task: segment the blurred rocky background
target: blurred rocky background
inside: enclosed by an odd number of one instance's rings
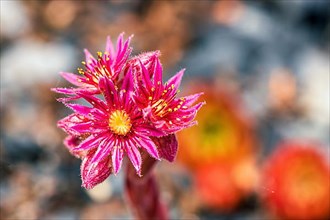
[[[325,0],[289,0],[245,1],[235,0],[201,1],[187,0],[159,1],[147,0],[71,1],[67,0],[35,1],[1,0],[0,59],[1,74],[0,115],[1,126],[0,155],[0,219],[112,219],[133,218],[123,195],[122,175],[113,176],[91,191],[87,191],[80,187],[79,167],[81,162],[69,154],[62,143],[65,133],[56,127],[56,121],[71,112],[56,101],[57,95],[50,91],[51,87],[68,86],[58,74],[59,71],[75,72],[84,58],[83,48],[88,48],[93,54],[104,49],[106,36],[110,35],[113,40],[123,31],[128,35],[135,34],[132,43],[135,54],[151,50],[160,50],[162,63],[168,78],[183,67],[187,68],[181,91],[182,95],[191,91],[205,91],[204,99],[207,103],[198,116],[199,125],[177,134],[180,142],[178,159],[172,165],[164,161],[158,164],[156,171],[164,200],[170,207],[172,219],[316,219],[326,219],[330,216],[329,167],[330,89],[329,85],[330,3]],[[291,157],[303,162],[282,165],[287,169],[295,167],[283,183],[271,184],[282,177],[278,167],[278,150],[289,152],[290,146],[312,149],[311,157],[296,153]],[[301,211],[303,215],[282,211],[283,207]],[[296,194],[303,195],[301,201],[296,201]],[[273,172],[263,172],[269,169]]]

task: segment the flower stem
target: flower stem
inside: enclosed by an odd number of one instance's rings
[[[156,162],[157,161],[152,158],[148,156],[144,160],[144,169],[142,172],[143,177],[139,177],[136,173],[135,169],[129,164],[127,167],[125,181],[125,186],[126,196],[128,200],[136,219],[144,220],[151,219],[168,220],[168,212],[166,207],[161,201],[159,190],[154,173],[153,174],[152,169]]]

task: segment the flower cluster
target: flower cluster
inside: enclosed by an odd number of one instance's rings
[[[164,84],[162,80],[162,68],[159,58],[161,52],[157,51],[144,53],[137,56],[131,56],[130,37],[125,41],[122,33],[118,38],[116,48],[108,36],[105,52],[98,52],[96,59],[85,49],[86,61],[81,62],[85,68],[77,68],[80,75],[71,73],[62,72],[61,76],[76,87],[69,88],[53,88],[55,92],[65,94],[67,97],[58,99],[74,112],[58,122],[58,126],[64,130],[68,135],[64,142],[66,146],[73,155],[82,159],[81,172],[82,186],[89,189],[103,181],[112,173],[117,174],[121,167],[124,156],[128,157],[137,172],[141,176],[142,159],[141,155],[146,153],[157,160],[164,159],[172,162],[176,155],[177,149],[176,132],[196,124],[194,120],[197,112],[205,102],[195,104],[201,93],[183,97],[177,97],[179,87],[184,71],[179,72]],[[82,105],[75,101],[80,99],[85,100],[89,105]]]

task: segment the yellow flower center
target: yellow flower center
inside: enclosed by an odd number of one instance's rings
[[[113,132],[118,135],[126,135],[130,130],[132,125],[128,114],[123,110],[117,110],[113,112],[112,112],[109,118],[109,126],[112,132]]]

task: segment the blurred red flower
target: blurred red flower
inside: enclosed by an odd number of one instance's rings
[[[196,170],[195,180],[197,188],[202,200],[211,207],[216,209],[218,208],[226,212],[232,211],[237,205],[241,200],[244,197],[250,194],[255,187],[257,183],[258,177],[255,160],[251,158],[245,158],[247,159],[242,159],[228,163],[219,161],[212,164],[208,164],[203,166]]]
[[[203,202],[210,207],[227,211],[231,211],[236,207],[243,197],[249,194],[254,190],[258,180],[258,174],[256,164],[256,141],[253,129],[253,121],[246,115],[240,99],[235,93],[225,87],[219,88],[207,86],[199,84],[195,87],[191,88],[194,92],[194,88],[203,89],[205,95],[203,97],[207,104],[200,111],[196,118],[198,121],[198,125],[182,131],[178,133],[178,138],[180,147],[178,155],[178,159],[190,168],[193,172],[197,190]]]
[[[287,141],[282,143],[269,159],[265,165],[263,172],[262,181],[260,185],[262,198],[269,209],[274,215],[283,219],[328,219],[330,216],[330,179],[329,158],[325,158],[318,145],[311,143],[303,143],[295,141]]]

